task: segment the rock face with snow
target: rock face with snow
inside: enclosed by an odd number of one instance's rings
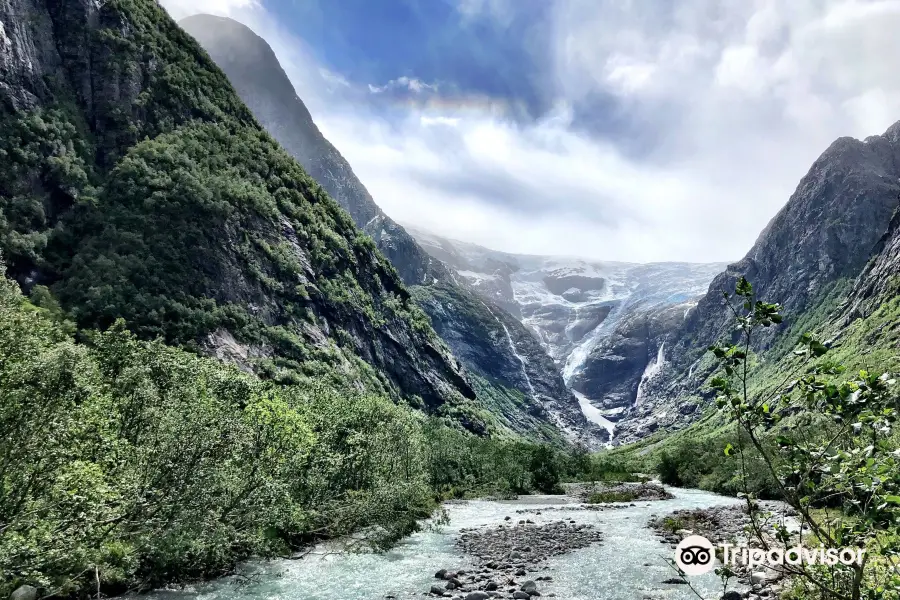
[[[726,266],[721,263],[704,264],[670,263],[637,264],[509,254],[445,238],[414,228],[409,229],[426,251],[452,268],[484,297],[504,307],[532,330],[554,360],[566,382],[581,397],[583,407],[586,398],[595,410],[587,409],[593,416],[616,420],[636,403],[643,381],[652,377],[660,356],[664,358],[666,338],[680,326],[698,298],[705,293],[711,280]]]
[[[432,321],[437,332],[467,369],[481,404],[512,430],[542,438],[554,437],[554,427],[590,444],[606,434],[586,421],[576,398],[566,387],[553,362],[518,320],[505,315],[506,303],[479,300],[466,281],[422,249],[410,234],[382,211],[339,151],[323,136],[280,65],[270,46],[245,26],[231,19],[197,14],[178,23],[196,38],[227,76],[243,101],[261,124],[352,217],[355,223],[373,238],[378,248],[390,261]]]

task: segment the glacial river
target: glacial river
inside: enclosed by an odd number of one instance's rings
[[[416,533],[385,554],[352,554],[330,553],[323,547],[298,560],[283,560],[247,565],[242,571],[255,574],[249,579],[226,578],[176,591],[161,590],[151,594],[147,600],[374,600],[392,597],[398,599],[421,598],[436,580],[432,576],[440,569],[457,570],[471,563],[453,546],[460,529],[503,523],[507,515],[513,519],[528,518],[539,524],[565,518],[593,525],[603,533],[603,543],[549,559],[538,575],[552,575],[552,582],[540,582],[542,598],[555,593],[558,600],[685,600],[698,598],[687,586],[661,583],[677,574],[666,561],[673,553],[669,546],[661,543],[646,525],[652,515],[662,515],[676,509],[698,508],[737,503],[735,499],[696,490],[672,489],[673,500],[636,502],[636,506],[598,511],[568,510],[578,506],[573,499],[559,496],[530,496],[514,501],[475,501],[447,504],[451,522],[434,531]],[[718,599],[722,591],[720,582],[713,573],[691,578],[691,583],[705,598]],[[517,515],[516,509],[544,509],[542,514]]]

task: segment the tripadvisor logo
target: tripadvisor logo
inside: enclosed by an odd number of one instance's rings
[[[705,573],[712,569],[714,560],[714,548],[711,542],[704,537],[696,535],[692,535],[683,539],[677,546],[675,550],[675,561],[678,567],[687,575],[697,575]]]
[[[724,543],[717,546],[721,551],[722,562],[731,566],[742,565],[752,568],[763,565],[774,566],[810,564],[834,565],[838,563],[847,564],[862,564],[865,549],[848,548],[836,549],[822,546],[811,548],[798,545],[787,549],[775,548],[767,551],[762,549]],[[706,537],[691,535],[682,540],[675,549],[675,563],[686,575],[699,575],[712,570],[717,550]]]

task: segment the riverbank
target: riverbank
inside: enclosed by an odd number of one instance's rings
[[[690,535],[704,536],[716,546],[726,543],[756,547],[755,543],[748,540],[747,532],[752,522],[744,503],[728,506],[677,510],[651,519],[648,524],[664,544],[674,549],[681,540]],[[778,598],[786,584],[784,573],[772,567],[759,567],[751,569],[740,562],[731,567],[738,581],[749,588],[741,595],[749,600],[760,600],[764,598]],[[770,531],[774,525],[783,526],[789,530],[793,528],[794,511],[782,503],[771,501],[761,501],[756,526],[765,531]],[[778,542],[774,537],[766,536],[770,547],[784,547],[783,543]]]
[[[674,498],[666,500],[590,505],[573,496],[524,496],[515,500],[495,501],[477,500],[452,502],[444,506],[449,523],[432,522],[384,553],[341,553],[335,544],[323,544],[298,559],[245,563],[236,575],[207,583],[155,592],[147,600],[346,600],[422,600],[438,585],[442,597],[464,600],[470,593],[481,592],[474,598],[499,597],[522,600],[522,594],[536,591],[540,596],[569,600],[698,600],[688,586],[666,583],[676,574],[668,562],[672,554],[647,525],[652,517],[673,512],[733,504],[738,500],[697,490],[669,489]],[[692,579],[693,586],[708,600],[719,600],[723,592],[716,575],[706,574]],[[434,577],[444,569],[443,578]]]

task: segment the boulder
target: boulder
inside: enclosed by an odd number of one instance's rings
[[[9,600],[37,600],[38,592],[35,587],[28,585],[22,585],[12,592]]]

